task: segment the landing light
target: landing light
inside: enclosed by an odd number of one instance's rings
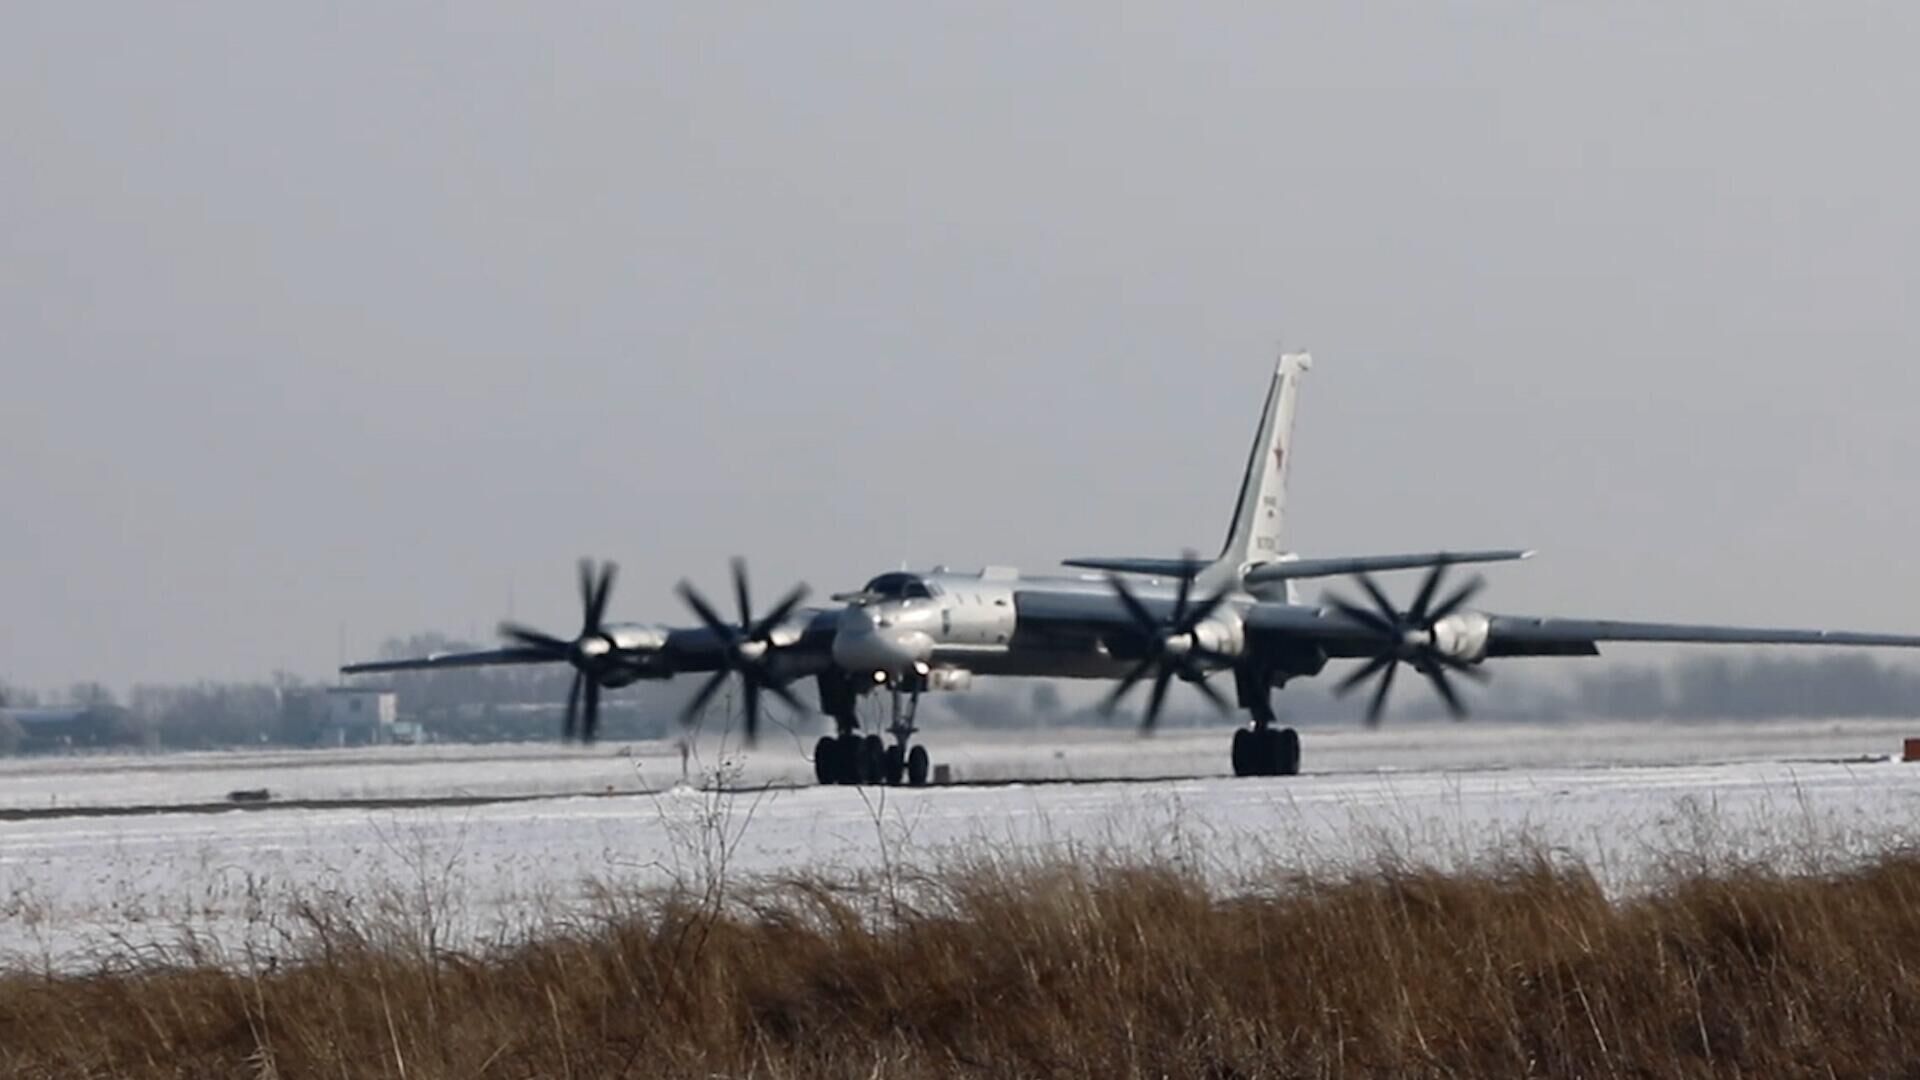
[[[877,684],[884,683],[887,678],[886,672],[877,670],[873,672],[873,681]]]
[[[927,676],[931,670],[929,665],[923,661],[916,661],[914,665],[914,669],[919,676]]]

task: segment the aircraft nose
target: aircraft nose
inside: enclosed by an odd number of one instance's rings
[[[902,675],[930,654],[932,641],[924,632],[901,625],[899,620],[885,613],[863,608],[851,608],[843,613],[832,647],[833,658],[839,667],[850,672]]]

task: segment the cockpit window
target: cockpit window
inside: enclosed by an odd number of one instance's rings
[[[929,598],[931,593],[925,581],[916,575],[900,572],[879,575],[867,584],[864,591],[876,597],[884,599]]]

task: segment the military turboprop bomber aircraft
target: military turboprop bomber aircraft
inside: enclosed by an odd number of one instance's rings
[[[731,675],[742,681],[745,735],[754,738],[768,693],[804,712],[791,684],[810,677],[837,732],[819,739],[813,761],[820,783],[925,783],[931,766],[926,749],[911,742],[921,692],[964,689],[974,675],[1118,679],[1103,706],[1110,711],[1137,685],[1151,683],[1141,727],[1153,729],[1174,680],[1190,685],[1224,711],[1229,704],[1208,678],[1230,674],[1238,704],[1250,718],[1232,737],[1231,762],[1237,776],[1294,775],[1301,766],[1300,736],[1277,720],[1270,693],[1291,679],[1319,675],[1331,659],[1363,661],[1335,689],[1342,695],[1373,681],[1366,719],[1377,725],[1401,664],[1424,676],[1457,719],[1466,713],[1453,678],[1485,679],[1484,662],[1514,656],[1597,656],[1602,642],[1920,647],[1920,637],[1816,630],[1751,629],[1488,614],[1468,607],[1485,583],[1477,577],[1443,594],[1449,566],[1525,559],[1521,549],[1302,559],[1285,547],[1286,489],[1298,386],[1312,364],[1307,354],[1286,354],[1279,360],[1258,426],[1225,545],[1217,558],[1076,558],[1064,564],[1088,573],[1030,577],[1011,569],[882,573],[856,592],[835,595],[833,607],[802,607],[808,591],[799,585],[756,617],[743,562],[732,563],[737,622],[729,622],[689,583],[677,587],[698,626],[605,623],[615,567],[581,562],[582,625],[571,639],[503,623],[503,649],[348,665],[345,674],[501,664],[568,663],[575,669],[562,734],[593,739],[602,689],[693,673],[708,674],[682,716],[690,723]],[[862,695],[883,689],[892,695],[891,746],[877,733],[861,733],[855,706]],[[1301,601],[1299,581],[1352,575],[1366,600]],[[1371,574],[1408,568],[1428,571],[1410,606],[1403,609],[1390,600]]]

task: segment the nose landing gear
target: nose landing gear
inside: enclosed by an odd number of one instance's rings
[[[830,689],[823,675],[821,696],[836,724],[837,734],[821,737],[815,744],[814,763],[817,782],[823,785],[853,785],[926,786],[931,772],[930,756],[924,746],[908,744],[917,731],[914,722],[923,685],[917,678],[905,687],[896,682],[892,687],[892,719],[888,731],[895,741],[889,747],[879,733],[860,735],[855,706],[857,699],[850,689],[841,694],[838,687]]]
[[[896,741],[886,752],[886,783],[897,787],[904,779],[909,786],[918,787],[927,785],[931,766],[929,753],[923,745],[908,746],[912,736],[918,730],[914,723],[925,677],[914,676],[910,685],[905,690],[897,683],[892,689],[892,720],[889,731]]]
[[[917,787],[926,785],[929,776],[930,758],[923,745],[907,748],[903,740],[885,750],[884,782],[890,786],[899,786],[903,783]]]

